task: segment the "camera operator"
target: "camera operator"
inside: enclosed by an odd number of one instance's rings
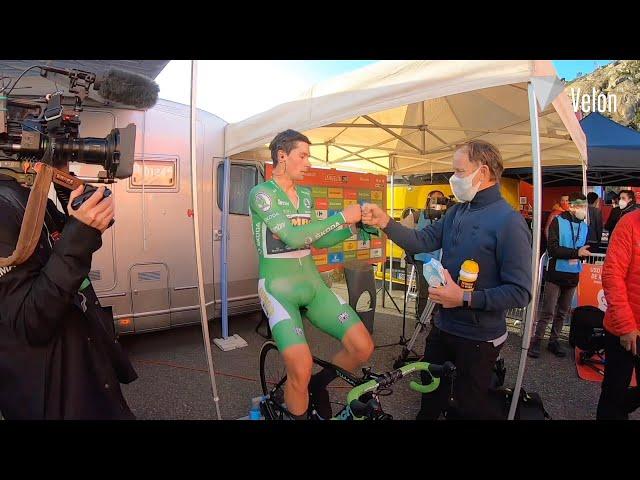
[[[102,308],[88,278],[93,253],[102,246],[101,236],[114,216],[114,196],[103,198],[104,187],[100,188],[75,211],[70,204],[85,188],[81,186],[71,193],[66,216],[48,199],[40,240],[33,254],[24,263],[0,268],[0,411],[5,419],[135,419],[121,392],[120,384],[134,381],[137,376],[127,356],[115,338],[111,309]],[[0,257],[9,257],[16,247],[30,191],[10,177],[0,175]],[[62,170],[68,167],[57,165]]]

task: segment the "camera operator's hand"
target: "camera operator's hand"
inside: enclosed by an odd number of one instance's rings
[[[106,230],[114,216],[114,210],[113,195],[103,199],[104,186],[99,187],[77,210],[73,210],[71,205],[75,198],[84,192],[84,185],[81,186],[71,192],[69,203],[67,209],[70,216],[73,216],[83,223],[98,230],[102,233]]]

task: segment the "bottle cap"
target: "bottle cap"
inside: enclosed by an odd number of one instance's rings
[[[463,262],[461,269],[470,274],[478,274],[479,272],[479,267],[478,263],[474,260],[470,259]]]

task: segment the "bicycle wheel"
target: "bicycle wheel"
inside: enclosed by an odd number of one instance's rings
[[[271,419],[283,419],[287,413],[283,406],[284,402],[284,386],[286,382],[286,368],[283,360],[274,341],[268,341],[263,344],[260,353],[259,367],[260,371],[260,380],[263,394],[269,398],[264,404]]]

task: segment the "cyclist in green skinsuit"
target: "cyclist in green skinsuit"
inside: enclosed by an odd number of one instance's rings
[[[254,239],[259,257],[260,278],[258,288],[263,310],[268,317],[273,337],[283,357],[287,370],[287,381],[285,385],[285,402],[289,411],[297,419],[306,418],[310,392],[323,411],[317,413],[328,419],[331,415],[326,387],[335,377],[335,371],[327,369],[311,376],[312,358],[304,333],[300,312],[300,307],[307,307],[306,315],[313,325],[342,342],[343,348],[331,362],[351,372],[368,360],[373,351],[373,340],[355,312],[346,302],[327,287],[319,274],[311,254],[310,247],[327,248],[345,240],[356,232],[355,225],[361,218],[360,205],[352,205],[326,219],[316,219],[309,188],[296,186],[294,182],[303,178],[305,172],[310,168],[309,149],[310,142],[306,136],[292,130],[278,133],[270,145],[271,154],[274,165],[273,179],[258,185],[251,190],[249,200]]]

